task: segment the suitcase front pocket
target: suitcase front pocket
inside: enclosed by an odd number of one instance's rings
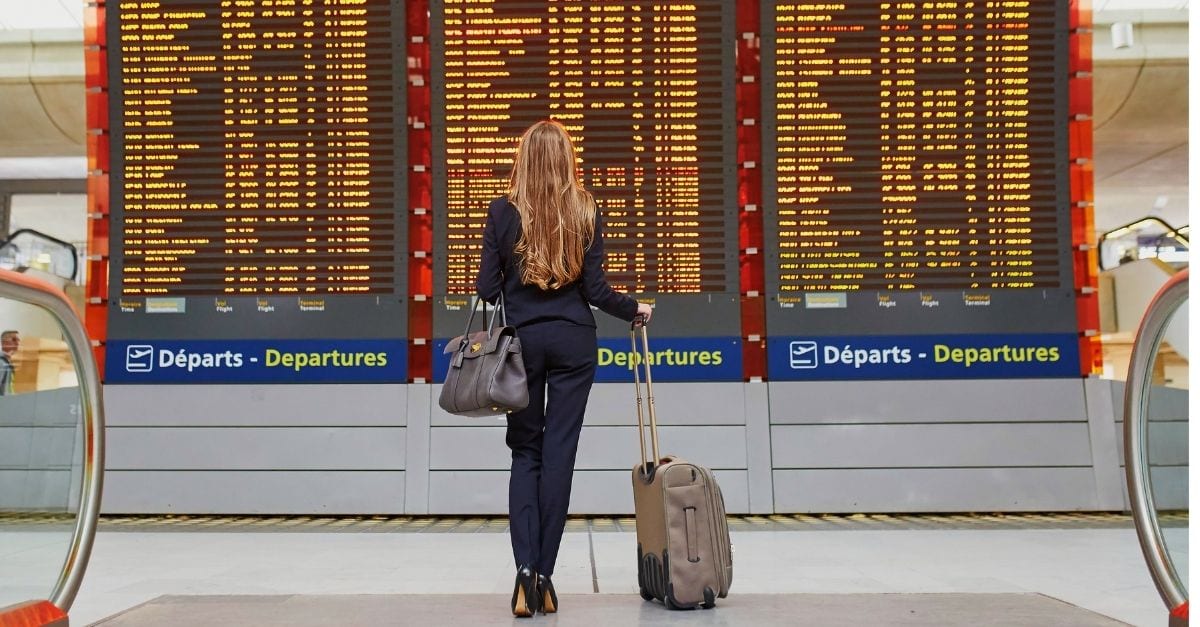
[[[674,604],[681,607],[695,607],[705,601],[705,588],[711,588],[715,592],[720,587],[716,577],[706,494],[703,484],[697,483],[692,485],[674,486],[666,488],[666,502],[668,534],[666,562],[668,566],[668,592]]]

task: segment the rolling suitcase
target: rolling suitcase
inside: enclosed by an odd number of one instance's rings
[[[638,574],[640,595],[647,600],[657,599],[670,609],[713,608],[718,597],[726,598],[732,579],[732,551],[722,493],[711,471],[704,467],[673,456],[660,456],[650,368],[647,330],[638,318],[630,329],[633,351],[644,365],[653,462],[647,457],[639,367],[635,361],[634,368],[641,461],[633,470],[633,486],[638,556]],[[635,330],[641,326],[642,351],[638,350]]]

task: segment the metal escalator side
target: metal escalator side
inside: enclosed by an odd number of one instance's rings
[[[1187,625],[1188,602],[1187,589],[1178,572],[1167,546],[1159,520],[1152,488],[1149,455],[1149,410],[1154,360],[1172,317],[1188,300],[1188,273],[1186,269],[1170,278],[1153,298],[1140,325],[1134,342],[1124,402],[1125,468],[1131,509],[1141,548],[1154,583],[1170,613],[1169,625]]]
[[[6,360],[10,378],[15,371],[22,374],[26,388],[0,390],[0,426],[11,435],[8,448],[0,447],[0,456],[13,455],[8,459],[0,459],[0,472],[17,479],[0,483],[0,514],[9,518],[0,531],[19,541],[8,544],[15,560],[33,560],[43,563],[41,568],[24,569],[0,581],[0,586],[12,586],[7,592],[0,588],[0,626],[66,625],[68,612],[79,589],[90,557],[100,508],[103,478],[104,422],[99,376],[89,339],[77,312],[62,291],[38,279],[0,268],[0,309],[6,317],[0,323],[6,330],[21,323],[22,312],[34,312],[45,319],[44,329],[57,323],[57,337],[44,339],[45,352],[23,361]],[[47,441],[56,442],[55,453],[69,457],[69,463],[36,461],[39,445]],[[44,542],[46,519],[52,519],[60,518],[65,542]],[[35,582],[20,579],[37,577],[29,572],[42,573]],[[31,594],[27,590],[45,590],[49,593]]]

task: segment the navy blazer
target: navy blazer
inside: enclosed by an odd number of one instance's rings
[[[601,216],[597,209],[593,239],[585,250],[581,277],[574,282],[553,290],[544,290],[533,284],[523,284],[514,250],[522,229],[518,210],[503,196],[490,203],[484,234],[480,268],[476,283],[478,295],[489,303],[494,304],[503,290],[508,324],[518,327],[544,321],[565,320],[581,325],[595,327],[595,319],[589,304],[625,321],[632,321],[637,313],[637,301],[612,289],[607,282],[603,268],[604,254]]]

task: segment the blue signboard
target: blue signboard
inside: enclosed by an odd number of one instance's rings
[[[650,339],[650,363],[653,380],[667,382],[698,381],[741,381],[743,377],[741,340],[737,338],[727,337],[693,338],[655,337]],[[640,337],[638,352],[633,351],[629,338],[600,338],[598,342],[596,382],[633,382],[633,364],[640,363]],[[439,339],[434,344],[434,383],[442,383],[449,364],[449,355],[444,354],[448,339]]]
[[[192,341],[164,340],[124,340],[107,342],[105,383],[400,383],[406,382],[407,360],[406,342],[399,339],[360,340],[214,340]]]
[[[1073,334],[966,334],[962,335],[928,336],[787,337],[768,339],[768,374],[770,380],[846,380],[1070,377],[1079,375],[1078,338]]]

